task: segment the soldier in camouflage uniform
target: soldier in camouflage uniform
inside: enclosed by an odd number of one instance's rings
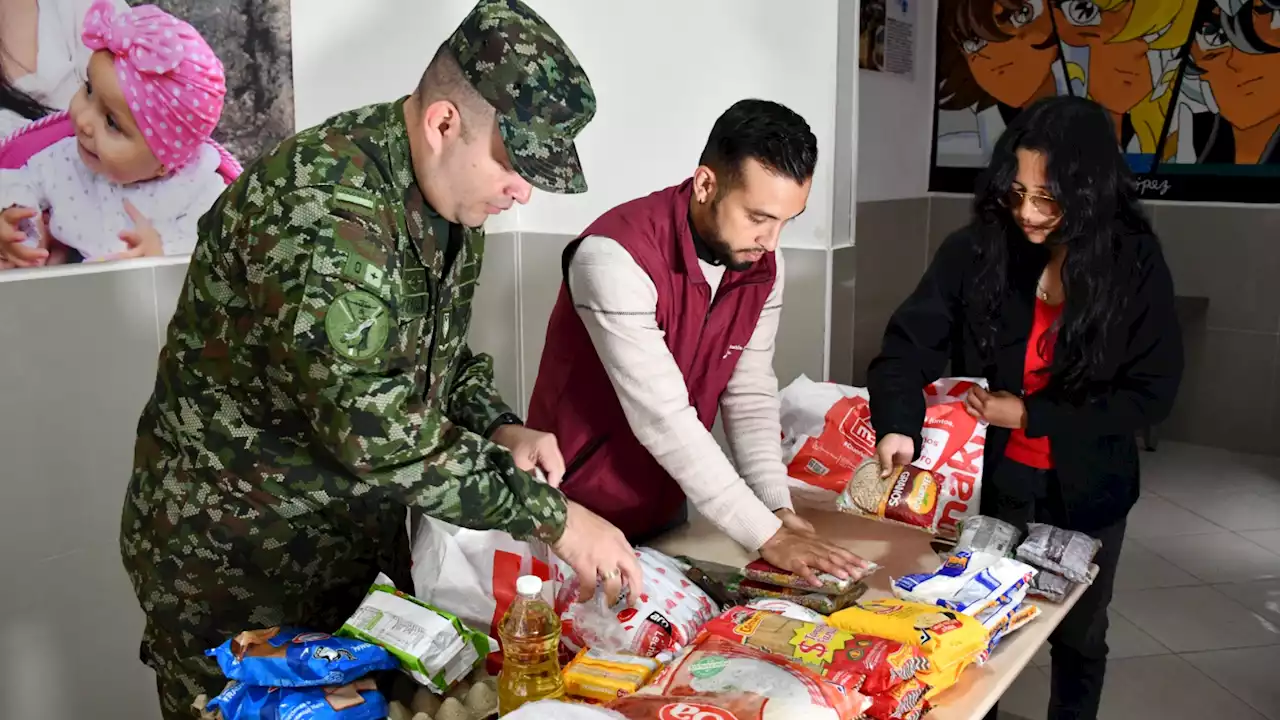
[[[406,507],[455,524],[543,539],[584,578],[603,577],[609,595],[642,582],[629,545],[617,530],[527,473],[539,464],[556,481],[564,466],[553,437],[524,428],[495,390],[490,359],[466,346],[472,301],[481,267],[484,218],[529,198],[532,186],[560,193],[586,190],[573,139],[594,115],[595,99],[586,75],[552,28],[519,0],[482,0],[435,56],[416,91],[398,101],[343,113],[282,143],[247,169],[200,221],[198,244],[160,357],[156,386],[139,422],[134,467],[122,515],[121,554],[147,619],[140,657],[155,670],[165,718],[191,717],[194,697],[220,692],[226,681],[203,651],[246,629],[288,624],[333,631],[352,613],[380,570],[410,589]]]

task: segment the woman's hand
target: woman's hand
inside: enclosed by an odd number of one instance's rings
[[[965,406],[970,415],[991,425],[1012,430],[1026,429],[1026,410],[1022,399],[1006,391],[992,393],[976,386],[966,395]]]
[[[876,455],[882,478],[888,477],[895,467],[911,464],[915,457],[914,441],[905,435],[890,433],[880,440],[877,446]]]

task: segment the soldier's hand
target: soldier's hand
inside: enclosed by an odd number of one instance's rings
[[[492,435],[492,441],[510,450],[518,468],[530,473],[536,468],[540,468],[546,475],[547,483],[553,487],[559,487],[565,471],[565,463],[554,435],[530,429],[518,424],[509,424],[498,428]]]
[[[619,529],[594,513],[573,501],[568,501],[568,520],[560,540],[552,547],[553,551],[575,571],[580,583],[580,602],[587,602],[595,595],[599,580],[603,580],[606,599],[611,607],[618,601],[624,580],[628,589],[631,604],[643,591],[643,576],[633,548]]]

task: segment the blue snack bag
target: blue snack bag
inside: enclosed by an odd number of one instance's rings
[[[214,657],[226,678],[250,685],[262,687],[296,687],[343,686],[376,671],[396,670],[399,666],[395,657],[382,647],[363,641],[292,628],[271,628],[264,630],[243,632],[216,648],[207,651],[206,655]]]
[[[385,720],[389,714],[389,706],[372,679],[367,678],[339,687],[270,688],[252,686],[233,681],[223,692],[208,703],[205,712],[220,714],[222,720],[335,720]]]

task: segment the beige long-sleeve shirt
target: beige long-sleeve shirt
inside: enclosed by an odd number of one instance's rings
[[[784,284],[781,253],[777,255],[777,278],[751,338],[744,348],[720,403],[732,463],[690,405],[687,386],[656,322],[657,291],[654,283],[623,247],[612,239],[594,235],[584,239],[570,263],[567,280],[576,306],[614,388],[632,430],[640,442],[681,487],[699,512],[746,549],[756,551],[782,526],[774,511],[792,507],[780,445],[781,430],[777,380],[772,365]],[[724,274],[724,267],[699,262],[714,295]]]

